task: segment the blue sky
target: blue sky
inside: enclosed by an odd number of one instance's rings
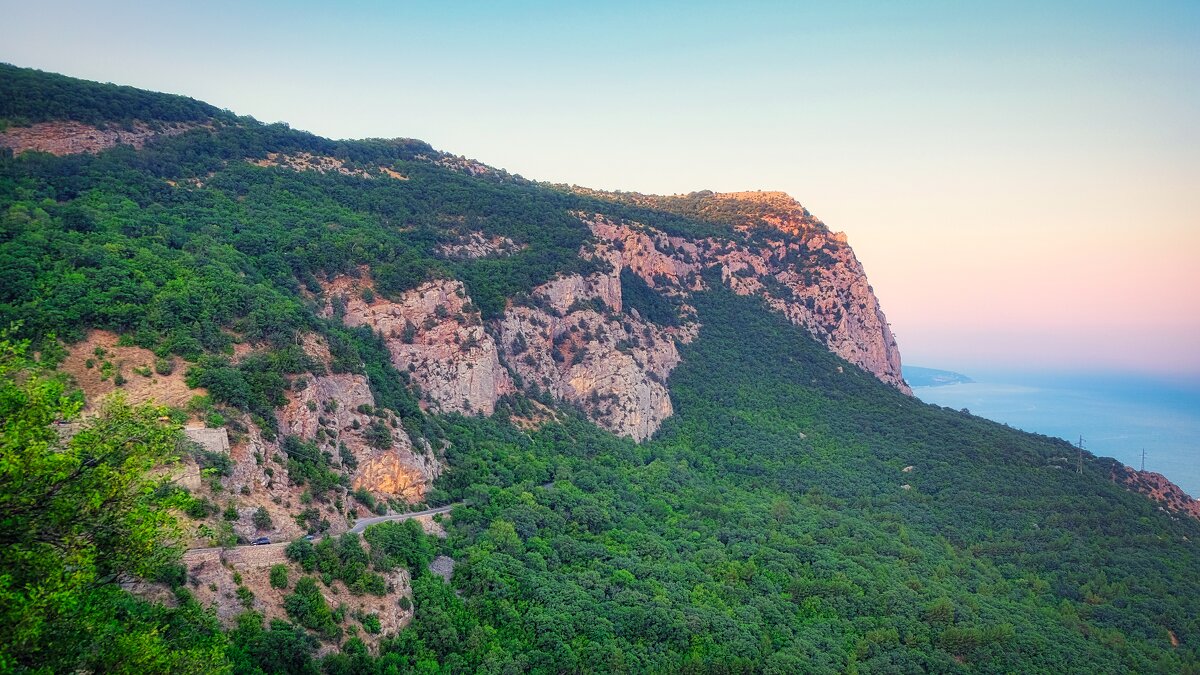
[[[0,2],[7,27],[0,60],[77,76],[187,94],[245,114],[334,137],[407,136],[537,179],[646,192],[767,189],[788,191],[836,230],[847,231],[896,330],[906,362],[965,370],[1000,367],[1125,370],[1200,377],[1200,78],[1200,3],[703,3],[238,3]]]

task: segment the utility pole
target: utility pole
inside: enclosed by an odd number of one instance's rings
[[[1082,476],[1082,454],[1084,446],[1084,440],[1081,434],[1078,443],[1078,450],[1077,473]]]
[[[1141,471],[1144,472],[1145,470],[1145,462],[1146,452],[1144,448],[1143,447],[1142,452]]]

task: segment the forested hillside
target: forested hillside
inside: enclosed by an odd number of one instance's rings
[[[1192,672],[1200,667],[1200,522],[1122,487],[1118,462],[905,396],[897,348],[863,272],[843,238],[780,193],[612,194],[538,183],[408,140],[335,141],[242,117],[187,99],[0,65],[0,448],[0,671],[354,672]],[[454,504],[440,523],[392,523],[346,533],[361,518]],[[268,569],[228,555],[263,534],[280,546]],[[178,437],[181,425],[228,433],[226,454],[194,447]]]

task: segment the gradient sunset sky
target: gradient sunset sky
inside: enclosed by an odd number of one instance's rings
[[[1081,2],[757,3],[343,2],[84,3],[0,1],[6,25],[0,61],[92,79],[184,94],[245,114],[338,138],[411,136],[531,178],[608,189],[663,193],[760,189],[788,191],[835,230],[847,232],[897,333],[905,363],[956,369],[1126,370],[1200,379],[1200,2]]]

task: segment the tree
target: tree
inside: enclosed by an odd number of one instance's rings
[[[131,407],[118,395],[105,403],[99,413],[71,435],[58,422],[75,418],[82,407],[80,397],[69,390],[63,377],[38,367],[26,355],[27,343],[14,344],[0,333],[0,671],[32,667],[69,672],[107,661],[116,650],[138,643],[146,663],[182,663],[196,655],[170,648],[154,626],[130,623],[120,641],[104,636],[115,615],[127,613],[128,595],[117,585],[134,577],[150,577],[178,559],[180,530],[170,509],[184,507],[185,495],[171,489],[168,476],[152,476],[152,469],[175,459],[179,430],[157,420],[165,411],[149,405]]]
[[[420,576],[433,558],[432,548],[419,523],[412,519],[399,522],[378,523],[366,529],[364,536],[371,548],[371,557],[376,569],[387,571],[401,565],[408,568],[413,577]]]
[[[264,507],[260,506],[254,513],[252,518],[254,526],[259,530],[265,530],[273,528],[273,523],[270,515]]]

